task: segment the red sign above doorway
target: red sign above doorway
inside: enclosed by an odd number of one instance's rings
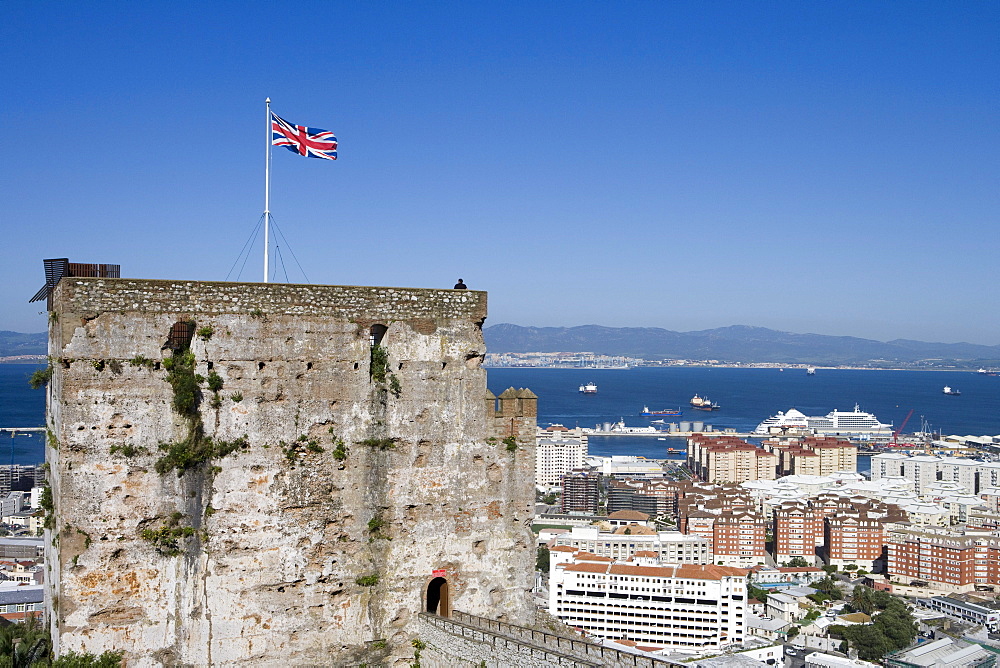
[[[431,574],[435,577],[446,577],[447,575],[447,570],[440,569],[438,570],[433,570]]]

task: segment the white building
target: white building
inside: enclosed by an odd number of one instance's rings
[[[573,554],[553,551],[550,563],[549,612],[571,626],[581,629],[591,636],[608,639],[627,639],[647,646],[691,651],[716,650],[744,641],[747,609],[746,570],[728,567],[695,565],[663,566],[655,557],[639,556],[624,562],[579,552]]]
[[[555,546],[564,546],[618,560],[624,560],[641,551],[657,553],[661,562],[667,563],[712,564],[713,560],[710,540],[699,535],[685,534],[675,531],[656,532],[645,527],[637,527],[627,534],[620,528],[613,533],[600,531],[599,527],[572,527],[570,532],[555,535],[551,544]]]
[[[664,474],[664,468],[656,461],[637,456],[623,456],[616,455],[608,457],[590,456],[585,464],[606,476],[615,476],[639,479],[648,478],[661,478]]]
[[[883,453],[871,457],[871,471],[873,480],[894,476],[900,476],[914,483],[916,493],[922,496],[928,493],[933,484],[941,482],[956,483],[969,493],[978,494],[987,488],[1000,486],[1000,462],[987,462],[959,457],[943,457],[931,455],[906,455],[898,453]]]
[[[10,491],[0,501],[0,516],[7,516],[16,514],[21,512],[24,505],[30,501],[30,494],[23,491]]]
[[[573,470],[584,467],[588,449],[587,436],[579,433],[579,430],[568,430],[560,425],[552,425],[548,429],[539,431],[536,441],[535,483],[537,488],[546,492],[559,490],[561,478]]]
[[[801,607],[797,598],[783,593],[773,592],[775,593],[769,593],[766,602],[766,608],[767,616],[789,622],[795,622],[806,614]]]

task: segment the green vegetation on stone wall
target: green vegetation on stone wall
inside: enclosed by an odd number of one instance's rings
[[[166,453],[156,462],[155,467],[158,473],[163,474],[176,469],[178,477],[182,476],[186,471],[205,463],[212,459],[224,457],[232,453],[249,448],[249,441],[246,435],[232,441],[217,441],[203,435],[200,430],[183,441],[159,444],[160,449]]]
[[[175,348],[172,356],[163,360],[163,366],[167,371],[167,380],[173,391],[172,407],[188,424],[188,435],[182,440],[170,443],[161,443],[158,448],[165,453],[155,464],[156,471],[162,475],[172,470],[176,471],[178,476],[215,458],[220,458],[249,447],[247,434],[233,441],[216,440],[205,435],[203,422],[198,408],[201,398],[201,385],[207,379],[195,373],[196,360],[188,342]],[[217,407],[221,402],[218,392],[223,386],[222,378],[212,370],[207,380],[214,394],[212,406]],[[210,470],[217,473],[217,466]],[[193,329],[195,323],[189,323]]]
[[[31,389],[39,389],[47,385],[51,379],[53,374],[53,366],[50,364],[44,368],[34,371],[29,378],[28,382]]]
[[[155,529],[143,529],[140,533],[141,537],[152,544],[162,554],[166,556],[177,556],[183,553],[187,539],[194,536],[196,531],[193,527],[180,524],[184,516],[181,512],[175,512],[159,527]]]
[[[39,505],[45,512],[43,527],[47,529],[53,529],[55,525],[55,519],[54,502],[51,487],[45,485],[42,490],[39,500]]]
[[[141,355],[137,355],[129,360],[129,365],[135,367],[143,367],[151,369],[155,366],[155,362],[153,360]]]
[[[402,386],[397,376],[390,371],[388,351],[385,347],[379,344],[374,344],[371,349],[370,372],[372,381],[378,385],[387,386],[383,388],[398,398],[402,392]]]

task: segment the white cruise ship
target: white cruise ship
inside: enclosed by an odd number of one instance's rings
[[[881,423],[873,414],[862,411],[856,403],[853,411],[834,410],[825,416],[808,416],[793,408],[786,412],[779,412],[760,423],[754,431],[754,435],[767,435],[773,432],[774,428],[789,430],[809,430],[819,435],[870,435],[880,433],[891,434],[894,425]]]

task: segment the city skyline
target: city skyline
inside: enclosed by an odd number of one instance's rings
[[[304,160],[279,149],[273,155],[271,210],[285,238],[280,248],[291,281],[326,284],[450,287],[458,277],[490,294],[489,324],[647,326],[686,332],[738,324],[791,332],[994,345],[1000,344],[1000,299],[991,292],[1000,169],[997,123],[1000,5],[884,2],[830,6],[781,2],[764,5],[673,3],[667,5],[415,3],[399,7],[301,2],[285,19],[264,3],[154,6],[49,4],[0,6],[0,53],[8,64],[2,117],[13,133],[0,172],[4,188],[7,253],[0,284],[1,330],[43,331],[46,316],[27,301],[43,282],[43,257],[121,264],[123,277],[225,280],[262,213],[264,201],[265,97],[286,121],[335,131],[340,142],[338,161]],[[262,247],[259,234],[239,280],[260,280]]]

